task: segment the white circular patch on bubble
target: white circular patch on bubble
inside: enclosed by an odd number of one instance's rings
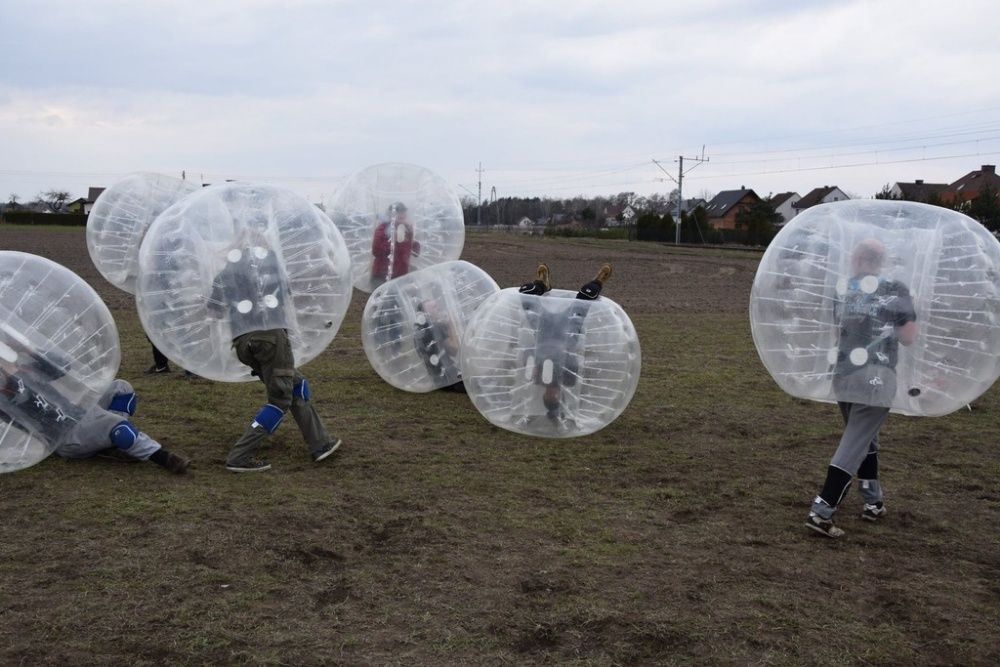
[[[917,203],[880,200],[852,200],[810,207],[783,227],[762,257],[751,291],[750,315],[754,344],[767,370],[781,387],[793,396],[827,402],[842,401],[889,407],[893,412],[928,416],[943,415],[965,406],[989,388],[1000,375],[1000,318],[1000,243],[979,222],[949,209]],[[914,343],[904,347],[892,333],[898,317],[913,312],[918,335]],[[841,358],[841,326],[852,326]],[[884,284],[885,299],[871,300]]]
[[[636,332],[626,313],[613,301],[605,297],[592,301],[576,299],[576,292],[552,290],[543,296],[520,294],[516,288],[503,290],[486,301],[471,320],[462,341],[462,368],[469,397],[484,418],[495,425],[511,431],[535,436],[564,438],[590,434],[608,425],[625,410],[635,391],[640,376],[641,354]]]
[[[464,246],[465,226],[461,204],[453,188],[442,178],[424,167],[402,163],[383,163],[366,168],[354,174],[325,204],[326,210],[343,235],[351,257],[353,286],[368,293],[384,282],[439,263],[458,259]]]
[[[153,173],[135,173],[115,182],[99,195],[87,217],[86,237],[89,254],[94,264],[105,279],[124,291],[135,294],[138,274],[138,257],[141,244],[147,230],[159,214],[188,195],[199,190],[200,186],[193,182]]]
[[[155,346],[176,364],[206,378],[224,381],[254,381],[249,368],[237,360],[232,340],[250,331],[285,329],[288,333],[296,366],[301,366],[321,353],[335,337],[351,300],[350,259],[341,234],[320,209],[296,193],[275,186],[246,183],[229,183],[202,189],[165,210],[150,227],[140,251],[137,306],[143,326]]]
[[[119,336],[111,313],[97,294],[83,279],[64,267],[44,258],[22,252],[0,251],[0,365],[4,395],[0,400],[0,473],[14,471],[34,465],[52,453],[60,442],[75,428],[88,410],[95,405],[114,380],[120,361]]]
[[[495,281],[479,267],[465,261],[451,261],[438,264],[389,281],[374,290],[368,300],[362,320],[362,340],[366,356],[374,369],[386,382],[402,390],[414,392],[427,392],[455,384],[463,378],[461,363],[461,343],[467,323],[481,303],[500,289]]]

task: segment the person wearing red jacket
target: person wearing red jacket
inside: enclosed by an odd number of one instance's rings
[[[388,207],[388,220],[379,223],[375,229],[372,246],[371,284],[373,288],[378,286],[391,279],[404,275],[410,271],[411,255],[419,255],[420,245],[414,238],[414,227],[407,217],[407,209],[403,203],[397,202]]]

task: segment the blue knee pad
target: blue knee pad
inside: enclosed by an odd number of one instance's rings
[[[118,394],[113,397],[107,410],[126,413],[134,416],[137,405],[137,394],[133,392],[131,393]]]
[[[258,426],[265,428],[268,432],[273,434],[280,424],[284,417],[284,411],[272,404],[269,403],[264,405],[255,416],[251,426],[255,428]]]
[[[311,393],[307,379],[304,378],[296,383],[293,388],[293,396],[294,396],[308,402],[311,398]]]
[[[127,421],[122,421],[111,430],[109,437],[112,444],[119,449],[126,450],[132,447],[136,442],[139,436],[139,432],[134,425]]]

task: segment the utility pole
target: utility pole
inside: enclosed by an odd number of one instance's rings
[[[655,159],[652,160],[668,177],[678,185],[677,218],[675,228],[675,244],[680,244],[681,228],[681,215],[683,203],[683,195],[682,184],[684,173],[684,163],[685,157],[679,156],[678,160],[679,164],[678,175],[676,179]],[[704,157],[704,145],[701,157],[690,157],[686,159],[697,162],[692,166],[687,170],[690,171],[704,162],[708,162],[710,158]]]
[[[481,162],[480,162],[477,170],[478,174],[478,187],[477,210],[477,226],[481,226],[482,198],[482,175],[483,171]]]

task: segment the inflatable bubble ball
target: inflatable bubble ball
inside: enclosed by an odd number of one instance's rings
[[[45,258],[20,252],[0,251],[0,472],[11,472],[34,465],[49,455],[112,383],[120,363],[120,347],[117,329],[109,310],[94,290],[75,273]]]
[[[1000,374],[1000,244],[979,222],[952,210],[918,203],[882,200],[851,200],[812,207],[793,219],[775,237],[762,258],[752,287],[750,313],[753,338],[762,362],[780,387],[793,396],[827,402],[840,401],[886,407],[904,415],[941,416],[968,404],[990,387]]]
[[[140,250],[137,307],[143,327],[155,346],[179,366],[206,378],[224,381],[251,381],[250,368],[238,361],[232,342],[237,336],[256,330],[287,329],[297,366],[304,364],[322,352],[335,337],[351,299],[350,259],[339,231],[318,208],[291,191],[268,185],[232,183],[203,189],[179,201],[158,216],[147,233]]]
[[[87,219],[86,235],[89,254],[94,264],[103,277],[117,287],[131,294],[135,294],[138,271],[138,255],[141,242],[147,230],[157,216],[171,205],[201,188],[192,182],[152,173],[135,173],[118,181],[103,191],[96,201]]]
[[[590,434],[610,424],[622,413],[630,401],[638,384],[641,364],[640,344],[631,321],[619,305],[604,296],[594,301],[575,299],[576,291],[552,290],[543,296],[520,294],[516,288],[502,290],[482,304],[469,323],[462,341],[462,367],[467,391],[475,406],[490,423],[518,433],[544,437],[570,437]]]
[[[366,168],[350,177],[327,205],[328,213],[343,235],[351,257],[353,286],[368,293],[390,279],[443,262],[458,259],[464,245],[464,216],[458,197],[444,179],[424,167],[400,163],[385,163]]]
[[[365,352],[372,366],[385,381],[402,390],[414,392],[427,392],[450,386],[462,381],[460,346],[468,322],[481,303],[500,289],[495,281],[483,270],[465,261],[450,261],[412,272],[383,284],[372,292],[365,309],[362,324],[362,336]]]

